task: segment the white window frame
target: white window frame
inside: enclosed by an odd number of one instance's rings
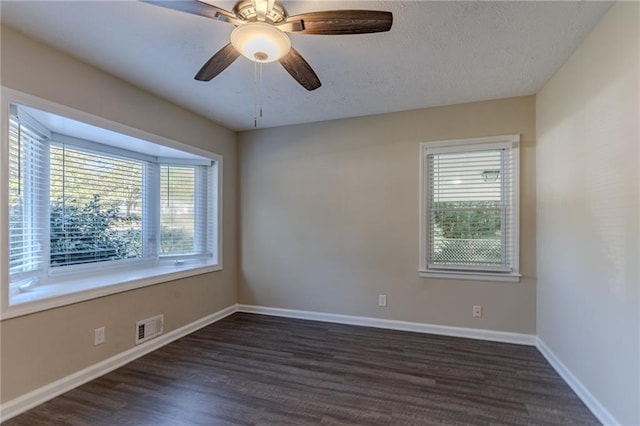
[[[419,261],[418,272],[420,277],[427,278],[453,279],[510,282],[519,282],[521,277],[519,270],[519,151],[520,134],[488,137],[437,141],[421,143],[419,155],[420,162],[419,207]],[[428,172],[427,157],[428,153],[467,152],[499,148],[510,148],[513,153],[513,189],[511,195],[513,216],[512,221],[513,227],[512,250],[513,264],[510,272],[468,270],[440,269],[429,268],[428,261],[430,224],[427,217],[428,201]]]
[[[1,87],[0,122],[1,126],[0,157],[0,316],[2,320],[134,289],[216,271],[223,270],[222,248],[223,244],[222,228],[223,194],[223,159],[221,155],[140,130],[5,87]],[[102,274],[91,273],[91,283],[86,282],[86,274],[61,274],[56,279],[55,274],[47,285],[37,286],[31,291],[23,292],[16,296],[16,288],[9,289],[9,245],[8,188],[9,166],[8,162],[9,144],[9,112],[11,104],[23,105],[48,112],[145,141],[190,153],[214,161],[216,176],[217,205],[214,210],[216,225],[213,238],[214,244],[214,257],[206,261],[193,261],[186,259],[176,262],[175,258],[160,259],[156,262],[141,264],[133,261],[131,267],[105,268]],[[182,159],[182,164],[196,164],[188,159]],[[167,161],[159,157],[157,161]]]

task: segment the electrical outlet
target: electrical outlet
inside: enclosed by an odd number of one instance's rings
[[[96,346],[104,343],[105,341],[105,328],[104,326],[94,330],[94,346]]]
[[[382,294],[378,296],[378,306],[382,307],[386,307],[387,305],[387,296],[383,294]]]
[[[480,305],[474,305],[473,308],[473,317],[476,318],[481,318],[482,316],[482,306]]]

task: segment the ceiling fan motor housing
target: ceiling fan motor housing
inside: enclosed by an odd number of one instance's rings
[[[249,22],[254,22],[258,20],[257,16],[257,11],[253,0],[240,1],[234,8],[234,12],[239,18]],[[283,5],[276,1],[270,11],[268,11],[264,22],[275,24],[283,23],[287,17],[287,13]]]

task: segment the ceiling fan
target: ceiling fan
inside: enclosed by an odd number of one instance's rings
[[[293,78],[306,89],[310,91],[321,87],[321,82],[307,61],[291,46],[291,41],[286,33],[332,35],[374,33],[389,31],[392,25],[393,17],[391,12],[366,10],[340,10],[311,12],[290,16],[282,4],[276,0],[240,0],[231,12],[215,6],[208,0],[183,0],[179,1],[141,0],[142,2],[201,16],[229,23],[236,27],[231,34],[229,43],[212,56],[196,74],[195,79],[201,81],[209,81],[218,75],[241,55],[255,62],[264,63],[278,61]]]

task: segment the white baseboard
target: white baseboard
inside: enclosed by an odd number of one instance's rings
[[[459,337],[523,345],[536,346],[536,335],[467,328],[384,319],[308,311],[297,310],[238,304],[237,311],[242,312],[278,316],[345,324],[390,329]]]
[[[0,422],[5,421],[53,398],[101,376],[159,348],[236,312],[237,306],[233,305],[219,311],[139,345],[63,378],[27,393],[5,403],[0,406]]]
[[[602,405],[541,340],[534,335],[438,325],[356,316],[238,304],[226,308],[119,354],[0,405],[0,422],[7,420],[51,399],[118,368],[169,343],[228,316],[236,312],[242,312],[336,323],[416,332],[534,346],[539,350],[555,370],[600,421],[607,426],[620,424],[610,412]]]
[[[561,377],[571,388],[587,407],[602,424],[608,426],[620,425],[621,424],[599,401],[565,365],[559,359],[543,341],[538,337],[536,340],[536,346],[549,363]]]
[[[508,343],[535,346],[543,355],[555,370],[603,425],[611,426],[620,424],[615,418],[588,390],[538,337],[534,335],[496,331],[447,326],[355,316],[307,311],[238,304],[237,312],[242,312],[319,321],[417,332]]]

